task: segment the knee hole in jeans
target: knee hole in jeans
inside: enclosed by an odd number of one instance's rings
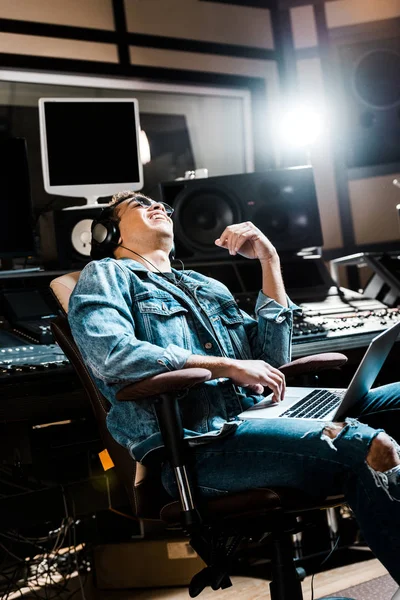
[[[394,444],[390,437],[385,433],[379,433],[372,441],[367,458],[367,462],[370,467],[376,471],[384,472],[400,464],[400,460]]]
[[[343,428],[345,425],[345,423],[331,423],[328,425],[324,427],[323,433],[332,439],[335,439],[336,437]]]

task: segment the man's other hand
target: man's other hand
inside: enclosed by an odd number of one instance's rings
[[[268,364],[267,362],[260,360],[239,360],[235,359],[230,361],[227,368],[226,377],[230,378],[235,383],[243,387],[250,387],[254,392],[262,387],[260,386],[265,386],[271,389],[273,393],[272,401],[278,402],[284,399],[286,387],[285,377],[282,372]],[[258,391],[255,393],[263,393]]]

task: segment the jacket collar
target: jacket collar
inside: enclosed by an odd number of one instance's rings
[[[182,271],[172,268],[172,273],[174,273],[178,280],[182,277],[182,282],[188,287],[192,289],[209,285],[209,282],[205,280],[201,281],[191,275],[193,271]],[[117,258],[118,262],[123,262],[124,267],[128,268],[130,270],[135,272],[146,273],[153,273],[157,275],[157,272],[152,272],[142,264],[139,262],[129,258],[122,258],[118,260]]]

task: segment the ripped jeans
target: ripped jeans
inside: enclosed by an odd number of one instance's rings
[[[234,434],[203,446],[195,446],[191,451],[193,458],[192,470],[197,488],[203,497],[210,497],[258,487],[287,487],[299,489],[318,498],[344,493],[347,501],[354,513],[365,539],[376,556],[400,586],[400,473],[388,474],[374,471],[365,461],[373,439],[384,430],[400,443],[400,384],[392,384],[374,389],[362,399],[346,418],[346,424],[333,440],[323,433],[327,423],[292,419],[255,419],[243,421]],[[177,494],[173,472],[166,464],[163,469],[163,485],[174,498]],[[395,442],[399,455],[400,448]]]

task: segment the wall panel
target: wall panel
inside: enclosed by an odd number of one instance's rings
[[[273,40],[269,12],[268,10],[234,5],[203,2],[196,0],[125,0],[127,23],[130,32],[182,38],[222,43],[252,46],[269,49],[273,49]]]
[[[384,176],[358,180],[349,181],[350,199],[354,225],[356,244],[378,243],[389,241],[398,241],[400,237],[399,225],[397,217],[396,206],[400,201],[400,194],[398,189],[392,185],[393,175]]]
[[[114,26],[112,7],[112,0],[1,0],[0,7],[0,18],[23,20],[46,23],[113,30]]]
[[[400,16],[400,0],[339,0],[326,3],[327,21],[329,28],[341,27],[351,25],[394,18]]]
[[[130,47],[130,54],[131,64],[200,71],[260,77],[264,77],[268,71],[267,66],[269,61],[258,60],[224,56],[191,52],[182,52],[174,50],[169,50],[140,47]]]
[[[303,6],[292,8],[290,11],[294,44],[297,49],[316,46],[318,45],[316,26],[312,6]]]
[[[118,58],[117,47],[111,44],[107,44],[72,40],[26,35],[4,33],[0,33],[0,53],[6,53],[47,57],[62,58],[118,63]]]

